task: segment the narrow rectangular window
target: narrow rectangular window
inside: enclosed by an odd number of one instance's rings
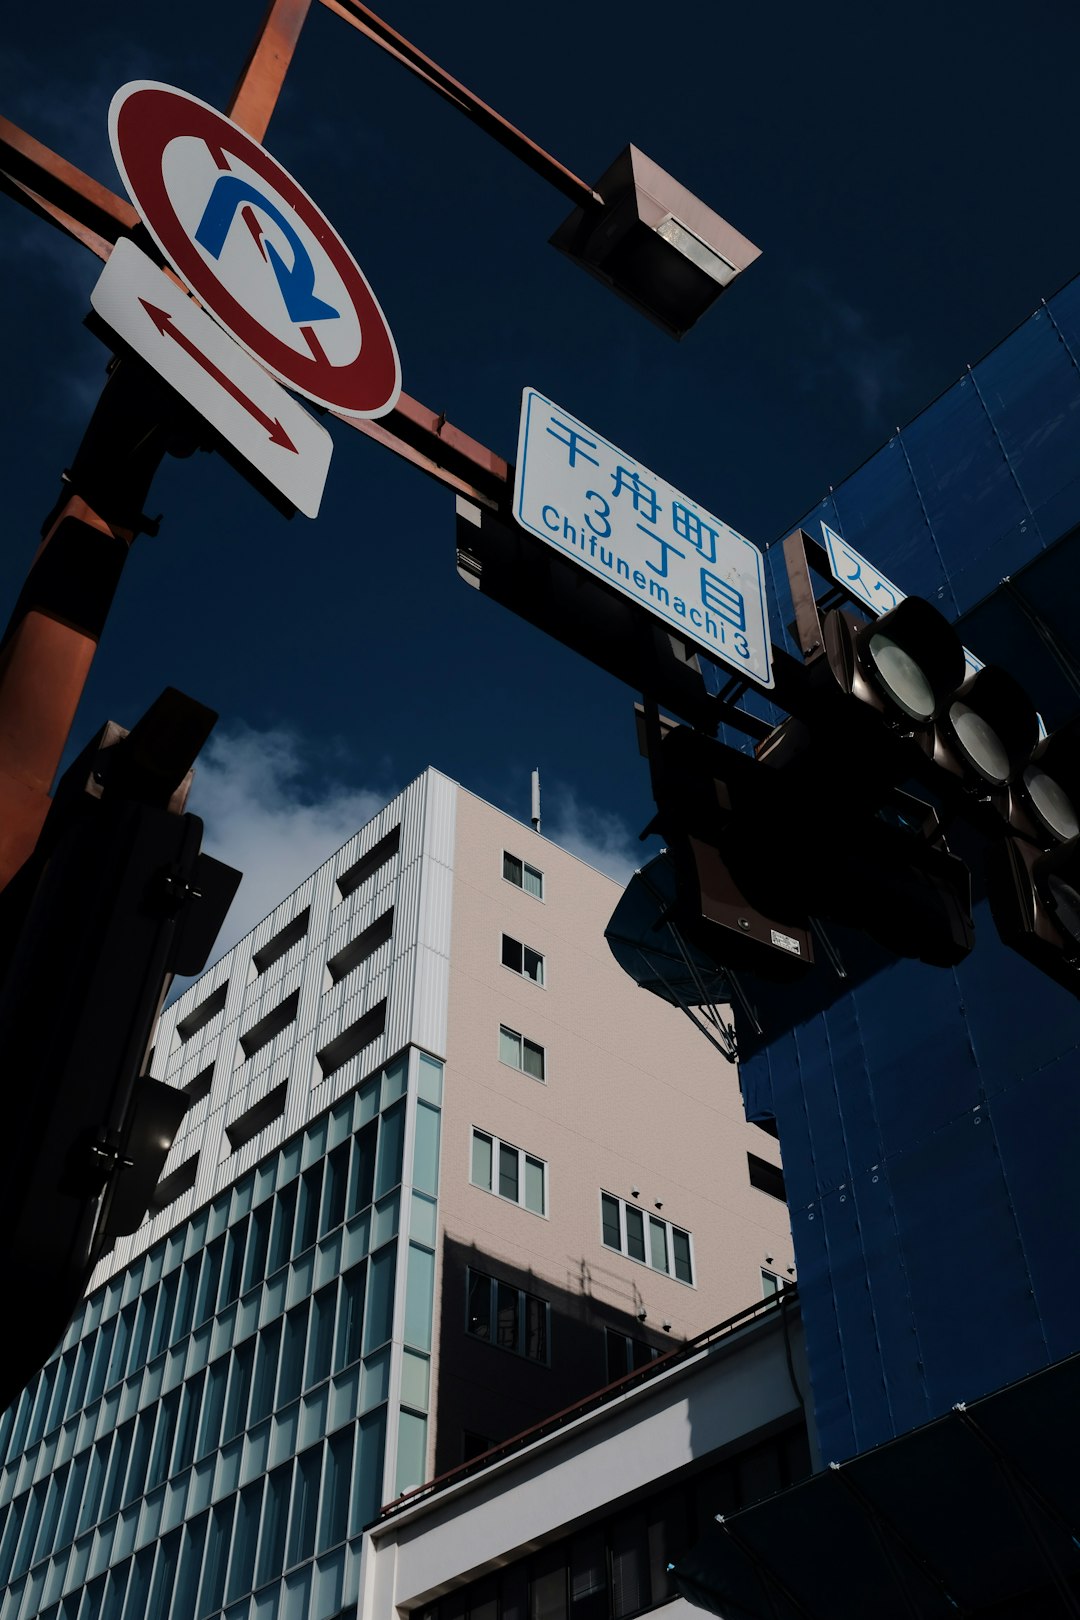
[[[665,1272],[669,1270],[667,1247],[667,1232],[665,1223],[650,1216],[649,1221],[650,1255],[650,1263],[654,1269]]]
[[[516,1203],[519,1199],[518,1151],[505,1144],[500,1144],[499,1155],[499,1195]]]
[[[631,1206],[626,1206],[625,1211],[627,1239],[627,1252],[631,1258],[644,1262],[646,1258],[644,1231],[644,1219],[641,1211]]]
[[[545,1179],[543,1162],[530,1156],[525,1157],[525,1191],[524,1200],[526,1208],[542,1216],[545,1212]]]
[[[523,1043],[523,1068],[525,1073],[542,1082],[545,1078],[545,1054],[542,1046],[525,1039]]]
[[[520,1296],[519,1290],[501,1282],[496,1282],[496,1341],[501,1348],[516,1351],[519,1346],[519,1318]]]
[[[620,1251],[622,1247],[619,1210],[619,1200],[603,1192],[601,1196],[602,1214],[602,1232],[604,1245]]]
[[[474,1184],[490,1191],[492,1186],[492,1138],[474,1130],[472,1137],[472,1163],[471,1178]]]
[[[515,972],[522,973],[522,944],[503,933],[501,959],[503,965]]]
[[[468,1274],[467,1331],[472,1335],[484,1340],[491,1340],[491,1279],[483,1273],[470,1270]]]
[[[508,1028],[500,1025],[500,1060],[518,1069],[522,1068],[521,1053],[521,1036]]]
[[[546,1302],[535,1296],[525,1294],[525,1353],[528,1358],[545,1363],[548,1359],[547,1332],[548,1308]]]
[[[782,1169],[752,1153],[747,1152],[749,1178],[752,1185],[780,1201],[786,1202],[786,1187]]]
[[[689,1233],[672,1226],[672,1242],[675,1276],[680,1280],[687,1283],[693,1283]]]

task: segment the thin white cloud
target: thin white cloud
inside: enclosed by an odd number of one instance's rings
[[[649,856],[643,845],[617,814],[582,803],[572,788],[557,784],[545,791],[542,831],[553,842],[624,885]]]
[[[347,774],[347,757],[314,760],[311,749],[295,732],[283,727],[263,730],[238,724],[217,730],[199,756],[189,808],[204,820],[203,849],[242,872],[244,877],[210,958],[222,956],[398,792],[385,763],[377,773],[378,786],[356,786],[341,778]],[[553,842],[624,885],[648,854],[618,814],[583,803],[571,787],[554,783],[545,792],[543,831]],[[173,999],[191,981],[174,984]]]
[[[905,347],[902,341],[881,336],[874,330],[868,314],[832,291],[822,278],[811,272],[799,277],[800,296],[805,315],[800,347],[795,358],[796,377],[803,392],[842,388],[853,396],[867,425],[880,428],[886,399],[896,393],[897,379],[905,365]]]
[[[392,785],[376,788],[358,787],[324,776],[321,760],[317,797],[307,785],[312,774],[310,752],[296,734],[283,728],[260,731],[245,725],[216,731],[199,757],[189,808],[205,820],[204,850],[244,872],[243,880],[213,952],[215,959],[229,949],[378,811],[397,790]]]

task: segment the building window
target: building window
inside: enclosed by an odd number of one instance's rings
[[[190,1082],[180,1088],[190,1100],[192,1107],[211,1093],[215,1065],[211,1063],[199,1071]],[[145,1072],[150,1073],[149,1063]]]
[[[545,1052],[544,1048],[505,1026],[500,1026],[500,1046],[499,1055],[501,1061],[540,1081],[544,1081],[546,1077]]]
[[[544,984],[544,958],[542,954],[503,933],[501,961],[505,967],[541,986]]]
[[[666,1221],[606,1192],[601,1192],[602,1238],[604,1245],[620,1252],[629,1258],[689,1284],[693,1284],[693,1267],[690,1234]]]
[[[246,1060],[250,1058],[269,1043],[295,1020],[299,1002],[300,993],[298,988],[239,1037]]]
[[[782,1169],[748,1151],[747,1155],[749,1178],[752,1185],[782,1202],[786,1202],[786,1187]]]
[[[202,1029],[225,1007],[228,990],[227,980],[207,997],[188,1014],[177,1022],[176,1032],[181,1042],[186,1042]]]
[[[543,899],[543,873],[508,852],[503,852],[503,878],[525,892],[539,899]]]
[[[350,1025],[315,1055],[324,1078],[334,1073],[364,1048],[384,1033],[386,1020],[386,998]]]
[[[198,1167],[198,1154],[196,1153],[178,1168],[158,1182],[150,1204],[150,1212],[153,1213],[165,1208],[194,1186]]]
[[[470,1267],[467,1273],[467,1332],[472,1336],[534,1361],[547,1364],[549,1360],[549,1304],[544,1300]]]
[[[391,907],[348,944],[328,960],[327,969],[332,983],[337,983],[372,956],[379,947],[391,939],[395,909]]]
[[[660,1355],[659,1349],[645,1341],[619,1331],[610,1327],[605,1327],[606,1382],[610,1383],[632,1372],[648,1366]]]
[[[791,1285],[790,1279],[784,1277],[761,1267],[762,1298],[770,1298],[778,1294]]]
[[[473,1184],[541,1215],[546,1214],[546,1162],[475,1128],[472,1133],[471,1180]]]
[[[295,919],[284,927],[264,946],[253,954],[252,963],[259,976],[283,956],[297,943],[306,936],[311,908],[305,908]]]
[[[287,1080],[271,1090],[258,1102],[224,1127],[232,1151],[237,1151],[285,1112],[287,1096]]]
[[[357,890],[366,880],[390,861],[400,848],[401,825],[394,828],[376,843],[336,879],[340,898],[346,898]]]

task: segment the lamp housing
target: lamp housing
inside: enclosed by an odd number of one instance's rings
[[[550,242],[676,338],[680,338],[762,251],[632,144],[623,151],[595,184],[604,202],[576,208],[551,237]]]

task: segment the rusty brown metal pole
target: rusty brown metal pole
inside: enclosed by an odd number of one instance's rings
[[[0,649],[0,887],[4,886],[33,851],[51,800],[49,795],[96,650],[101,625],[73,622],[57,614],[55,604],[17,608]],[[111,599],[121,561],[134,535],[109,526],[85,501],[74,495],[65,502],[45,533],[34,567],[48,566],[49,548],[61,531],[69,544],[77,529],[84,544],[83,573],[97,561]]]
[[[130,482],[121,470],[118,489],[110,488],[108,473],[100,475],[105,501],[77,491],[61,502],[47,521],[40,547],[0,645],[0,889],[32,853],[50,803],[49,792],[66,744],[123,563],[140,526],[140,513],[131,514]],[[119,236],[132,234],[140,222],[133,207],[6,119],[0,117],[0,190],[106,260]],[[342,419],[455,490],[497,509],[505,504],[510,483],[507,462],[404,393],[393,413],[376,422]],[[595,192],[355,0],[328,0],[332,8],[418,74],[524,161],[579,204],[600,201]],[[312,0],[271,0],[228,106],[230,117],[257,140],[264,138]],[[138,459],[133,484],[144,492],[164,450],[164,442]],[[101,429],[109,415],[107,387],[90,428],[83,463],[93,459],[95,421]]]
[[[312,0],[271,0],[226,110],[231,119],[258,141],[263,141]]]
[[[602,204],[603,199],[595,190],[512,124],[370,10],[361,0],[321,0],[325,6],[378,45],[455,106],[531,169],[546,179],[579,206],[588,207]]]
[[[0,188],[46,221],[76,238],[103,260],[107,259],[116,240],[137,228],[138,214],[125,202],[8,121],[0,117]],[[403,393],[394,411],[376,421],[339,417],[346,425],[375,440],[458,493],[466,494],[492,508],[504,504],[509,488],[509,467],[505,460],[448,421],[444,415]]]

